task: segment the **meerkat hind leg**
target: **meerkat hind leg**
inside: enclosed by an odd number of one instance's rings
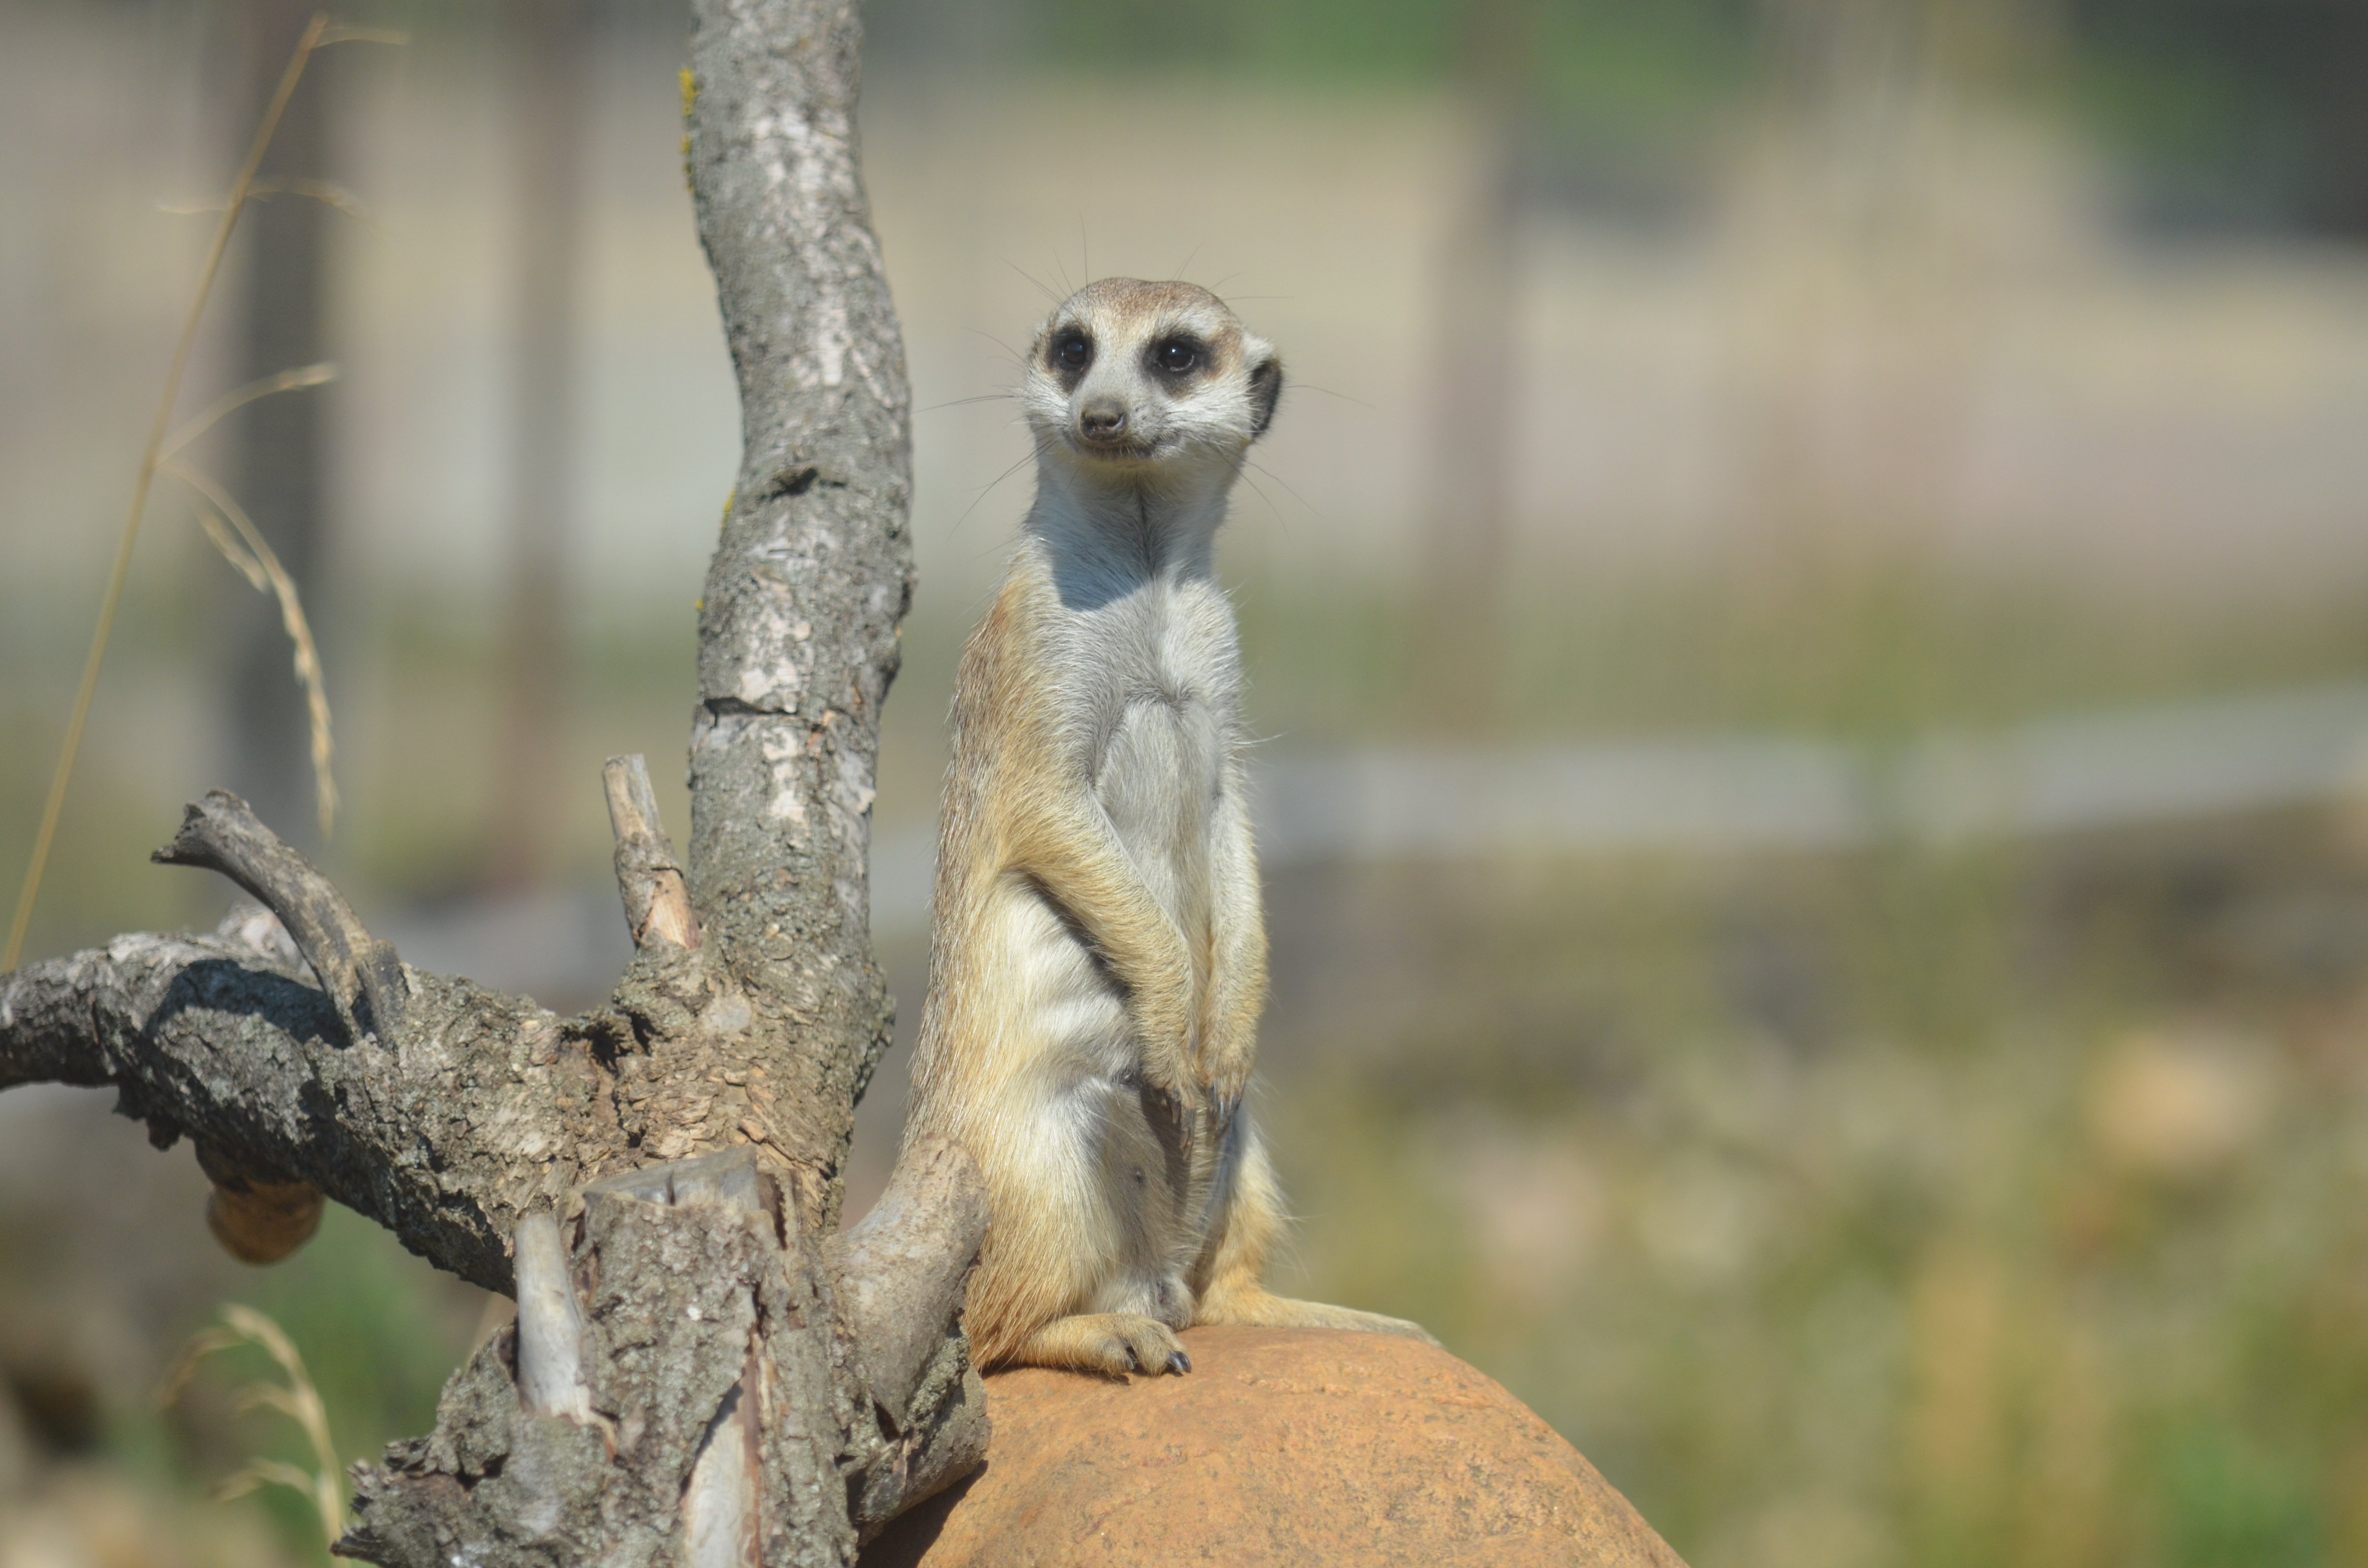
[[[1190,1372],[1192,1363],[1174,1330],[1156,1319],[1133,1313],[1105,1312],[1071,1315],[1054,1320],[1033,1334],[1009,1359],[1009,1363],[1098,1372],[1121,1379],[1133,1370],[1153,1375]]]

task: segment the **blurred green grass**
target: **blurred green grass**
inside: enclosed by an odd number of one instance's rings
[[[405,1254],[379,1226],[334,1203],[326,1209],[320,1233],[293,1259],[269,1269],[251,1271],[229,1299],[252,1306],[276,1322],[297,1349],[328,1414],[331,1435],[342,1461],[378,1460],[386,1443],[429,1430],[440,1388],[485,1328],[500,1320],[500,1302]],[[292,1424],[269,1413],[239,1410],[235,1392],[255,1383],[282,1381],[261,1349],[242,1346],[208,1358],[173,1409],[118,1411],[108,1447],[161,1489],[214,1488],[254,1459],[274,1459],[310,1471],[313,1458]],[[306,1498],[275,1486],[236,1505],[264,1513],[290,1560],[326,1562],[318,1521]]]
[[[2350,821],[2322,816],[2076,846],[1712,866],[1674,862],[1335,874],[1295,906],[1359,911],[1352,940],[1381,955],[1364,983],[1280,998],[1268,1035],[1276,1144],[1303,1221],[1294,1288],[1421,1319],[1571,1437],[1696,1566],[1866,1563],[2306,1564],[2368,1562],[2368,1013],[2359,941],[2331,965],[2312,925],[2368,933],[2368,881]]]

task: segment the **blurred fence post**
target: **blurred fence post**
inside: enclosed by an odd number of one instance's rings
[[[1536,0],[1466,0],[1460,9],[1459,98],[1472,141],[1469,171],[1451,199],[1447,229],[1434,264],[1430,479],[1419,616],[1426,703],[1431,718],[1461,727],[1485,727],[1493,718],[1502,664],[1503,598],[1510,563],[1509,477],[1518,415],[1513,392],[1520,368],[1515,339],[1520,289],[1518,247],[1521,176],[1537,25]]]
[[[315,58],[288,105],[259,175],[280,188],[253,202],[240,221],[245,233],[238,381],[245,384],[329,358],[327,225],[335,214],[327,203],[286,189],[291,182],[326,180],[333,157],[332,103],[336,69],[334,50]],[[226,783],[293,841],[310,848],[318,843],[305,693],[291,675],[290,644],[275,606],[229,573],[213,572],[233,606],[228,662]],[[238,414],[239,441],[230,484],[293,580],[318,624],[328,527],[325,418],[330,388],[256,400]],[[245,92],[251,109],[236,121],[243,137],[279,81],[293,46],[318,7],[314,0],[252,0],[242,8]]]
[[[579,411],[576,351],[589,40],[584,0],[511,0],[516,161],[511,454],[508,557],[498,637],[501,660],[493,881],[512,889],[532,881],[541,868],[566,715],[565,602],[575,497],[573,437]]]

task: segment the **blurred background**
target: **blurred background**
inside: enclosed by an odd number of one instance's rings
[[[1243,608],[1274,960],[1262,1102],[1301,1220],[1284,1289],[1419,1318],[1575,1440],[1695,1565],[2368,1563],[2368,6],[2302,0],[871,0],[865,163],[914,373],[920,583],[878,781],[874,924],[908,1028],[922,995],[928,853],[952,665],[1031,488],[1005,386],[1049,301],[1103,273],[1186,277],[1221,290],[1286,354],[1292,389],[1239,494],[1222,566]],[[344,805],[325,844],[313,822],[302,702],[274,609],[211,551],[177,484],[153,504],[28,956],[222,915],[219,881],[145,864],[189,797],[227,783],[313,851],[405,957],[575,1008],[598,999],[626,954],[597,775],[605,755],[645,751],[678,832],[699,581],[738,453],[734,392],[679,163],[682,10],[660,0],[365,1],[340,19],[401,28],[409,44],[332,50],[301,87],[216,298],[183,407],[287,367],[334,360],[335,382],[253,403],[192,450],[275,541],[320,634]],[[159,1155],[97,1095],[22,1089],[0,1097],[0,1568],[318,1562],[320,1529],[292,1493],[222,1505],[211,1491],[256,1454],[309,1462],[293,1428],[238,1405],[261,1354],[219,1357],[162,1413],[152,1396],[185,1339],[227,1300],[270,1312],[306,1358],[342,1460],[428,1426],[439,1381],[502,1311],[340,1210],[294,1263],[256,1274],[214,1253],[187,1146]],[[288,0],[0,0],[0,886],[17,887],[161,374],[232,170],[309,7]],[[850,1210],[878,1191],[902,1115],[901,1042],[862,1108]]]

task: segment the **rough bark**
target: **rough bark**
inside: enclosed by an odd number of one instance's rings
[[[209,795],[158,859],[220,870],[264,902],[211,937],[137,935],[0,977],[0,1088],[37,1081],[110,1085],[160,1146],[188,1133],[217,1186],[217,1223],[257,1256],[298,1243],[320,1193],[376,1219],[439,1267],[520,1298],[520,1320],[453,1378],[433,1432],[362,1473],[359,1521],[343,1550],[390,1564],[847,1563],[860,1536],[979,1463],[987,1428],[958,1314],[987,1218],[975,1166],[951,1144],[915,1149],[879,1210],[846,1238],[833,1237],[853,1107],[887,1038],[891,1010],[870,949],[867,860],[879,721],[910,595],[908,405],[901,344],[865,209],[854,133],[859,27],[851,0],[696,0],[689,152],[697,207],[743,392],[746,457],[702,601],[689,869],[675,858],[639,758],[613,759],[607,777],[620,892],[638,952],[607,1005],[577,1018],[402,964],[320,874],[230,795]]]

